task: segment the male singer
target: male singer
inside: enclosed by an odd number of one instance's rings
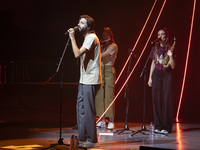
[[[100,44],[99,40],[94,31],[95,23],[93,18],[87,15],[81,15],[79,19],[78,27],[79,31],[84,37],[84,41],[82,47],[79,49],[76,43],[75,36],[73,27],[68,30],[71,41],[73,52],[75,56],[75,58],[79,58],[80,56],[80,77],[78,90],[77,103],[76,110],[77,108],[77,121],[79,136],[79,143],[84,145],[82,146],[85,147],[97,147],[99,146],[94,143],[97,143],[97,135],[95,117],[96,117],[95,102],[95,96],[102,82],[101,75],[101,57]]]

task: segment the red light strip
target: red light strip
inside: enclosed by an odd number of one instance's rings
[[[121,75],[123,72],[129,61],[129,59],[130,59],[133,52],[134,51],[137,44],[144,30],[149,19],[151,15],[155,5],[157,1],[158,0],[155,0],[155,1],[149,14],[143,27],[142,30],[139,35],[135,44],[132,50],[131,51],[131,52],[125,64],[117,78],[115,82],[116,85],[118,81],[121,76]]]
[[[149,37],[142,51],[142,52],[139,57],[135,65],[131,71],[125,82],[117,94],[113,100],[104,112],[99,118],[96,122],[97,123],[98,123],[108,110],[115,101],[121,92],[122,90],[125,86],[129,79],[136,67],[141,58],[142,54],[143,54],[145,49],[146,49],[147,44],[148,44],[153,32],[158,21],[160,17],[162,11],[165,5],[166,1],[167,0],[164,0],[163,4],[160,11],[155,23]]]
[[[191,41],[192,33],[193,29],[193,25],[195,12],[196,4],[196,0],[194,0],[193,9],[192,18],[191,23],[190,34],[189,38],[188,47],[186,61],[184,73],[184,75],[183,79],[181,92],[179,102],[177,113],[176,117],[176,121],[178,122],[178,118],[181,104],[183,93],[184,88],[185,84],[185,80],[187,71],[188,61],[190,49]]]

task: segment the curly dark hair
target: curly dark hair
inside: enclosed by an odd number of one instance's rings
[[[79,21],[82,17],[83,18],[87,20],[87,25],[89,28],[89,32],[91,33],[95,33],[94,29],[95,27],[95,22],[93,18],[88,15],[82,15],[79,17]]]

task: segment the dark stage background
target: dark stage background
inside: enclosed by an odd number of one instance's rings
[[[128,56],[128,49],[132,49],[140,33],[153,4],[155,0],[128,0],[122,1],[118,0],[102,1],[88,1],[46,0],[8,0],[0,2],[0,34],[1,40],[0,45],[1,83],[5,82],[4,73],[6,69],[6,83],[0,85],[1,89],[1,117],[9,118],[18,105],[24,107],[23,103],[30,108],[34,108],[34,111],[39,110],[45,110],[47,115],[50,109],[58,113],[54,116],[58,119],[60,93],[59,93],[60,71],[48,84],[43,82],[47,80],[54,74],[68,38],[64,33],[71,27],[77,26],[79,16],[83,14],[88,14],[94,18],[96,25],[95,30],[97,35],[101,40],[101,30],[106,26],[110,27],[113,32],[115,40],[119,48],[118,56],[115,65],[118,76]],[[190,28],[193,4],[193,0],[167,0],[166,4],[150,41],[156,39],[158,29],[166,26],[172,39],[175,36],[177,40],[176,48],[177,52],[177,66],[174,72],[174,112],[176,112],[180,95],[184,71]],[[200,53],[198,49],[200,36],[199,22],[200,13],[198,8],[200,7],[198,0],[196,10],[188,67],[185,85],[180,112],[180,119],[188,119],[194,121],[199,121],[200,105],[199,87],[200,81],[199,61],[198,57]],[[64,58],[64,78],[63,101],[67,103],[63,108],[64,114],[68,114],[75,117],[75,109],[77,90],[77,84],[66,84],[69,83],[77,83],[79,79],[79,61],[75,59],[72,52],[71,45],[69,45]],[[143,67],[151,50],[152,45],[149,43],[139,63],[129,81],[130,96],[129,119],[137,119],[142,120],[143,112],[143,78],[139,77]],[[147,40],[163,2],[163,0],[158,0],[151,17],[135,50],[139,56]],[[126,99],[123,98],[124,90],[116,101],[116,120],[124,120],[125,116]],[[153,120],[151,93],[151,88],[146,87],[147,91],[146,96],[146,119]],[[125,71],[116,86],[116,92],[118,92],[127,77]],[[77,42],[80,47],[83,39],[79,33],[76,33]],[[138,58],[132,57],[132,68]],[[150,61],[147,67],[147,78],[149,74]],[[40,115],[38,120],[43,120],[44,115]]]

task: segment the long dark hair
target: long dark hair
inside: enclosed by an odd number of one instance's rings
[[[115,43],[112,31],[109,27],[104,27],[102,33],[105,32],[106,32],[110,35],[111,39],[110,41],[111,43]]]
[[[162,29],[158,30],[158,32],[162,30],[165,32],[166,38],[164,48],[164,53],[165,55],[170,48],[171,48],[172,44],[169,34],[168,30],[165,28],[160,28]],[[155,43],[154,60],[155,59],[157,59],[158,55],[158,51],[160,47],[160,43],[158,42]]]

